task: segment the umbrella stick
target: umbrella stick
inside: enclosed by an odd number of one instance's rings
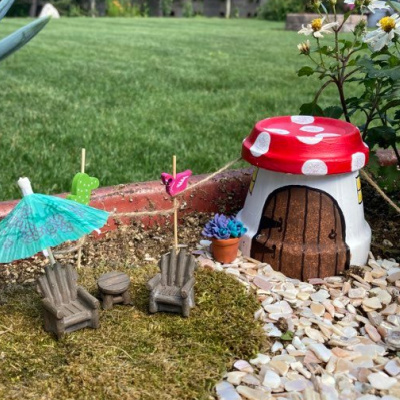
[[[85,236],[79,240],[79,248],[78,253],[77,266],[78,270],[81,266],[82,252],[82,247],[85,241]],[[86,152],[85,148],[82,148],[81,157],[81,173],[84,173],[85,171],[85,166]]]
[[[85,171],[85,166],[86,152],[85,148],[82,148],[81,157],[81,173],[84,173]]]
[[[174,246],[176,252],[178,249],[178,216],[177,203],[177,199],[175,198],[173,199],[174,215]],[[173,179],[176,179],[176,155],[174,155],[173,158]]]
[[[53,266],[56,262],[52,251],[50,247],[47,247],[46,250],[48,254],[48,256],[50,260],[51,265]]]

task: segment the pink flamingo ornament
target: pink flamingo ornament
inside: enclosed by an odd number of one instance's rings
[[[165,172],[161,174],[161,178],[164,185],[166,185],[166,190],[168,194],[172,197],[176,196],[179,193],[187,188],[188,180],[192,174],[192,170],[187,170],[176,174],[176,178],[169,174]]]
[[[161,179],[166,188],[167,193],[172,197],[185,190],[187,186],[189,177],[192,175],[192,170],[187,170],[177,174],[176,171],[176,157],[174,154],[173,159],[173,176],[165,172],[161,174]],[[175,251],[178,251],[178,214],[178,206],[177,199],[175,198],[173,199],[174,211],[174,247]]]

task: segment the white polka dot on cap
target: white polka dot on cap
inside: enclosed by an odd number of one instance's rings
[[[366,158],[364,153],[358,152],[351,155],[351,170],[354,171],[360,170],[360,169],[364,167]]]
[[[251,154],[255,157],[259,157],[268,152],[271,141],[271,137],[269,133],[265,132],[261,132],[258,136],[256,140],[250,149]]]
[[[322,138],[327,137],[338,137],[341,135],[334,133],[319,133],[314,136]]]
[[[328,173],[328,169],[326,164],[321,160],[317,159],[310,159],[312,160],[307,160],[303,165],[301,170],[304,175],[325,175]]]
[[[272,133],[284,135],[286,135],[290,133],[288,130],[272,128],[265,128],[266,131]]]
[[[314,117],[310,116],[291,116],[291,121],[294,123],[302,125],[312,124],[315,120]]]
[[[309,126],[304,126],[299,129],[302,131],[314,133],[317,133],[325,131],[324,130],[324,128],[316,126],[311,125]]]
[[[313,145],[318,143],[322,141],[324,139],[320,137],[298,136],[296,136],[297,139],[301,142],[306,144]]]

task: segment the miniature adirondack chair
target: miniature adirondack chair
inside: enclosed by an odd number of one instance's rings
[[[70,265],[64,266],[58,263],[45,267],[45,274],[38,279],[38,291],[43,296],[42,303],[44,310],[44,327],[46,331],[54,332],[59,340],[65,334],[86,327],[90,327],[96,329],[99,327],[99,301],[87,292],[83,287],[77,286],[77,274],[74,268]]]
[[[150,304],[149,309],[150,313],[155,313],[159,311],[165,311],[182,313],[184,317],[188,317],[191,309],[195,306],[194,297],[194,286],[195,280],[194,276],[195,260],[191,254],[187,254],[186,250],[182,249],[177,256],[175,249],[162,256],[159,264],[161,272],[155,276],[148,282],[147,287],[151,291],[150,296]]]

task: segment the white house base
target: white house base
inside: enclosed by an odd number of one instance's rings
[[[256,169],[243,209],[239,212],[238,217],[248,229],[247,233],[242,237],[240,247],[243,254],[255,257],[270,264],[275,268],[295,278],[307,279],[319,275],[334,275],[350,265],[363,265],[367,262],[371,239],[371,230],[364,217],[359,171],[342,174],[319,176],[295,175],[282,173],[261,169]],[[303,272],[295,272],[301,268]],[[294,264],[299,265],[294,270]]]

